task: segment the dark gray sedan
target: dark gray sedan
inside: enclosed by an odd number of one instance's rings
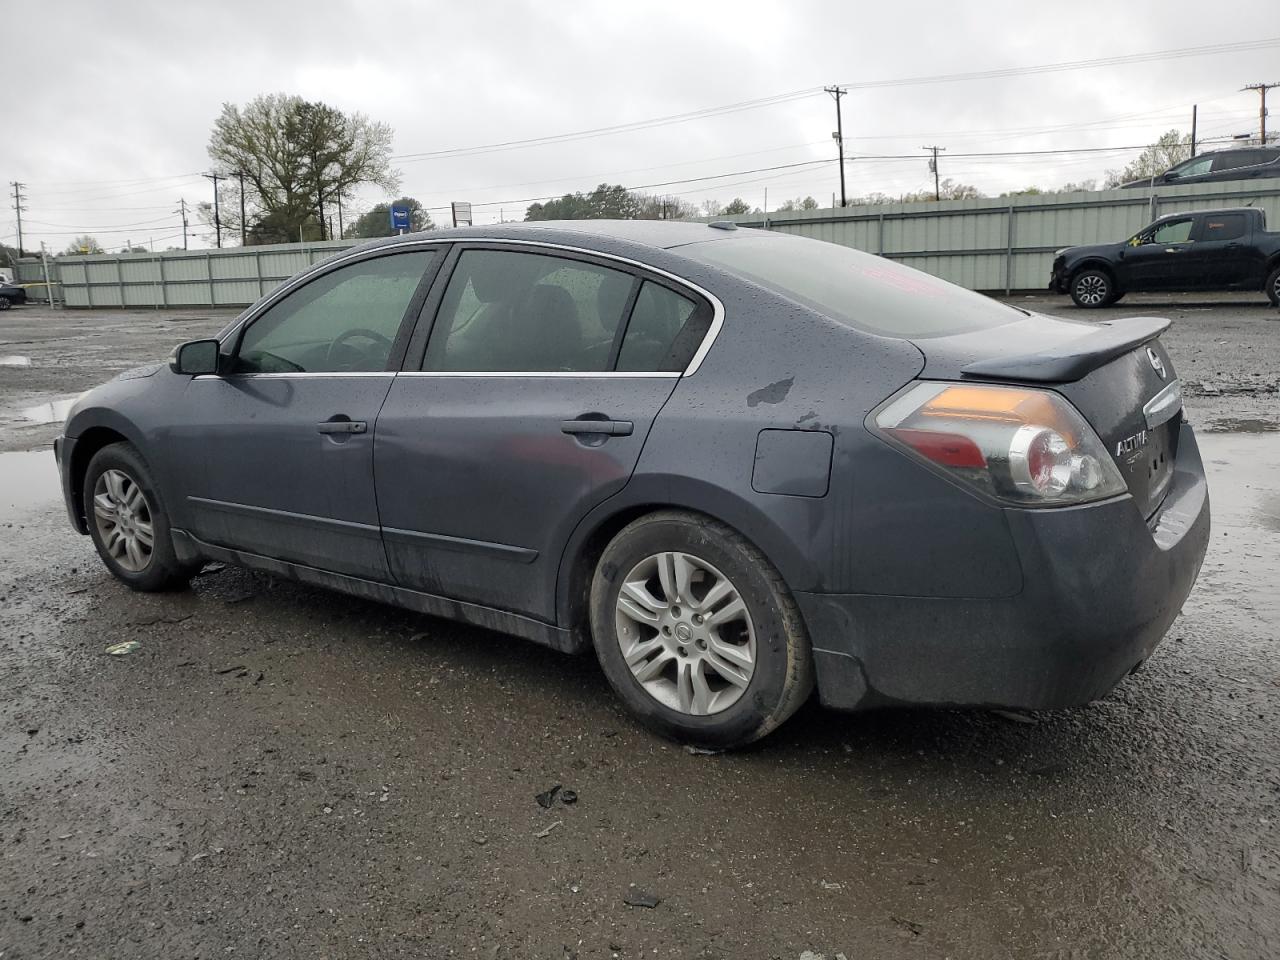
[[[817,688],[823,703],[840,709],[918,703],[1058,709],[1100,697],[1144,662],[1164,635],[1196,579],[1210,531],[1206,479],[1171,361],[1158,339],[1168,321],[1141,318],[1094,324],[1035,316],[874,256],[813,240],[711,224],[594,221],[442,231],[368,243],[303,272],[249,309],[214,339],[182,344],[168,361],[128,372],[79,399],[56,449],[71,520],[117,578],[139,591],[181,586],[207,560],[227,561],[528,638],[569,653],[593,647],[614,690],[640,719],[670,737],[711,746],[742,745],[775,729]]]

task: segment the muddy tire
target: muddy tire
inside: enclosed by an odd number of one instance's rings
[[[176,589],[186,585],[199,568],[179,561],[173,548],[168,514],[145,461],[133,445],[121,442],[102,447],[90,460],[84,479],[83,500],[90,535],[102,561],[113,576],[136,591],[150,592]]]
[[[662,511],[640,518],[622,530],[606,548],[594,573],[590,604],[593,642],[604,673],[620,699],[648,727],[676,741],[711,748],[738,747],[759,739],[783,723],[807,699],[813,687],[814,670],[809,640],[799,610],[780,574],[754,545],[729,527],[702,515],[680,511]]]
[[[1113,302],[1116,296],[1114,281],[1109,273],[1099,268],[1087,268],[1073,275],[1070,285],[1070,295],[1076,306],[1086,309],[1094,309],[1106,306]]]
[[[1264,287],[1266,293],[1270,301],[1273,306],[1280,307],[1280,265],[1278,265],[1269,274]]]

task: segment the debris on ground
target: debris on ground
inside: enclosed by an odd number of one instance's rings
[[[560,794],[560,799],[564,804],[569,805],[576,803],[578,798],[578,795],[576,791],[572,789],[563,789]]]
[[[539,806],[545,809],[549,809],[553,804],[557,795],[561,789],[561,784],[555,784],[547,790],[536,795],[535,799]]]
[[[654,909],[661,903],[661,899],[655,895],[639,888],[632,884],[624,894],[623,901],[626,905],[650,909]]]
[[[169,616],[158,614],[133,621],[133,625],[140,626],[149,626],[159,624],[175,624],[183,622],[193,617],[194,613],[186,613]]]
[[[130,640],[113,644],[107,647],[105,651],[108,655],[115,656],[123,656],[131,653],[141,646],[140,642],[135,640]]]
[[[540,839],[548,837],[555,828],[563,825],[563,821],[555,821],[549,825],[543,830],[538,832],[533,836]]]
[[[923,933],[925,929],[923,925],[914,921],[904,918],[896,916],[891,916],[890,919],[895,923],[907,930],[914,936],[919,936]]]
[[[696,756],[708,756],[717,755],[723,752],[722,750],[701,747],[687,744],[683,748],[686,753]]]
[[[247,673],[247,668],[243,665],[235,665],[215,670],[214,672],[219,675],[229,674],[235,672],[243,672]]]

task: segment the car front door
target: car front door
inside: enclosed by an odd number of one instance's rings
[[[1189,280],[1181,261],[1190,248],[1194,217],[1182,217],[1161,222],[1133,238],[1124,252],[1122,285],[1126,291],[1188,289]]]
[[[322,272],[268,306],[224,344],[226,373],[193,378],[185,397],[187,407],[172,440],[188,465],[186,513],[195,536],[210,543],[358,577],[389,580],[379,527],[373,480],[374,426],[409,337],[404,318],[418,313],[436,251],[426,247],[404,252],[379,252]]]
[[[459,244],[427,303],[405,370],[396,379],[378,420],[374,471],[385,545],[392,573],[401,586],[555,622],[556,579],[565,541],[585,513],[627,484],[652,423],[709,328],[713,309],[707,300],[671,280],[631,265],[556,248]]]
[[[1208,289],[1219,289],[1240,285],[1251,281],[1254,286],[1261,286],[1265,263],[1258,251],[1249,241],[1249,223],[1244,213],[1224,213],[1200,215],[1193,237],[1195,242],[1188,254],[1188,271],[1200,278],[1199,286]]]

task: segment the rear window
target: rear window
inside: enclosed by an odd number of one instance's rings
[[[683,245],[678,252],[691,258],[721,268],[806,305],[842,323],[870,333],[901,338],[939,337],[996,327],[1024,318],[1025,313],[995,300],[886,259],[832,243],[781,234],[729,238]]]

